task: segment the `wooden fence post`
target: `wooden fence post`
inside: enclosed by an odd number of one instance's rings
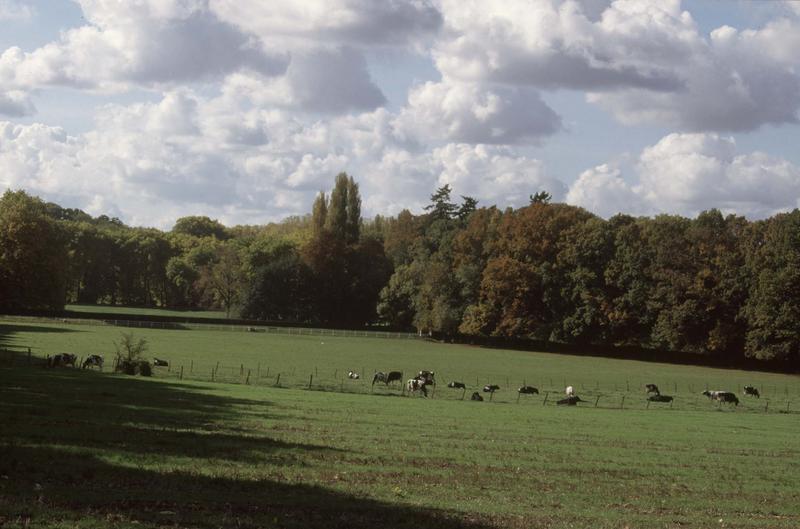
[[[596,399],[596,401],[594,407],[597,408],[600,397],[599,394]]]
[[[193,359],[191,359],[190,362],[190,374],[194,373],[193,372]]]
[[[311,374],[309,380],[308,389],[311,389],[313,380],[313,374]]]
[[[621,402],[620,409],[624,409],[625,395],[623,395],[622,398]]]
[[[251,373],[251,371],[252,370],[248,369],[247,376],[245,382],[246,385],[249,385],[249,381]]]
[[[179,378],[181,381],[183,377],[183,365],[181,365],[180,373]]]
[[[275,386],[278,387],[279,387],[280,383],[280,377],[281,373],[279,372],[277,376]]]
[[[549,393],[550,392],[545,392],[545,397],[543,402],[543,406],[546,405],[547,399],[548,401]]]

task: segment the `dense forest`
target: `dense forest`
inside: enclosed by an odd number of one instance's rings
[[[471,196],[454,202],[448,185],[436,190],[424,212],[363,220],[358,185],[345,173],[338,175],[331,193],[319,193],[308,215],[269,225],[226,227],[204,216],[181,217],[169,232],[123,225],[119,220],[46,203],[21,191],[7,191],[0,200],[0,312],[60,310],[67,303],[112,304],[182,308],[218,308],[243,319],[348,327],[374,324],[450,337],[487,337],[649,348],[717,356],[771,360],[795,367],[800,366],[800,210],[757,221],[709,210],[692,219],[677,216],[635,217],[620,214],[605,220],[581,208],[551,202],[546,191],[530,196],[530,205],[517,209],[479,206]]]

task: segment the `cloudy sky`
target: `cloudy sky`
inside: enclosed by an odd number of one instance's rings
[[[663,212],[690,215],[712,207],[757,219],[800,206],[800,2],[776,0],[317,0],[274,2],[249,0],[0,0],[0,189],[21,189],[67,207],[118,217],[130,224],[169,228],[181,215],[207,215],[228,225],[262,223],[309,212],[315,193],[331,188],[335,174],[346,170],[360,183],[365,216],[395,214],[405,207],[418,212],[436,188],[449,183],[457,195],[471,195],[483,205],[520,206],[539,190],[607,217],[617,212],[650,215]]]

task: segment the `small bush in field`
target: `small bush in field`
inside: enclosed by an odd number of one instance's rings
[[[143,376],[148,376],[146,377],[152,376],[152,368],[149,362],[143,360],[138,363],[139,374]]]
[[[147,341],[143,338],[137,339],[132,332],[128,333],[122,332],[120,342],[114,342],[117,359],[117,371],[132,375],[139,373],[149,377],[152,373],[150,366],[146,361],[141,360],[141,356],[147,351]],[[147,367],[143,368],[144,363]]]

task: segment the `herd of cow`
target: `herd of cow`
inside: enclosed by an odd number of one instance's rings
[[[436,386],[435,375],[433,371],[422,370],[414,377],[406,380],[405,389],[410,395],[419,394],[428,397],[428,386]],[[77,362],[77,355],[69,353],[61,353],[47,358],[47,367],[69,366],[75,367]],[[734,392],[716,390],[712,391],[706,390],[701,393],[714,401],[738,405],[739,399]],[[402,371],[395,371],[383,372],[379,371],[374,374],[372,382],[373,388],[376,383],[383,383],[387,386],[395,382],[402,383],[403,375]],[[649,401],[656,402],[673,402],[673,396],[663,395],[656,384],[646,384],[645,388]],[[565,390],[565,397],[555,402],[559,405],[575,405],[579,402],[586,402],[576,395],[573,386],[567,386]],[[89,356],[83,361],[82,368],[97,367],[103,369],[103,356],[94,354]],[[539,390],[534,386],[523,385],[518,390],[519,395],[539,394]],[[759,390],[750,384],[743,388],[744,394],[760,398]],[[453,381],[446,385],[452,389],[461,389],[466,393],[466,383]],[[492,394],[500,389],[500,385],[488,384],[483,387],[483,392]],[[476,402],[485,400],[478,391],[474,391],[469,399]],[[169,366],[168,361],[162,359],[154,358],[152,363],[156,366]],[[354,371],[349,371],[347,376],[351,379],[359,379],[360,375]]]
[[[46,364],[49,367],[64,367],[68,366],[75,367],[78,361],[77,355],[70,353],[60,353],[47,357]],[[104,360],[102,356],[95,354],[91,354],[83,362],[81,367],[84,369],[94,367],[103,368]],[[170,362],[157,358],[153,358],[153,365],[168,367]]]
[[[427,398],[427,386],[436,384],[433,371],[420,371],[416,377],[409,379],[406,383],[405,388],[411,396],[418,392]],[[731,403],[738,406],[739,401],[735,393],[726,391],[710,391],[706,390],[701,393],[714,401],[722,403]],[[675,397],[661,394],[657,384],[646,384],[645,387],[649,402],[656,402],[671,403]],[[399,371],[390,371],[386,373],[379,371],[374,374],[372,383],[373,387],[376,382],[381,382],[388,386],[392,381],[402,382],[403,374]],[[565,397],[555,402],[559,405],[569,405],[574,406],[581,402],[586,402],[576,395],[573,386],[566,386],[565,391]],[[534,386],[524,385],[518,388],[518,395],[539,394],[539,390]],[[760,394],[756,387],[749,385],[743,387],[744,395],[750,395],[759,398]],[[446,385],[452,389],[461,389],[466,393],[466,384],[458,381],[452,381]],[[500,389],[500,385],[488,384],[483,387],[483,392],[492,394]],[[483,395],[476,391],[471,394],[470,401],[484,401]],[[358,379],[359,375],[353,371],[349,371],[349,378]]]

